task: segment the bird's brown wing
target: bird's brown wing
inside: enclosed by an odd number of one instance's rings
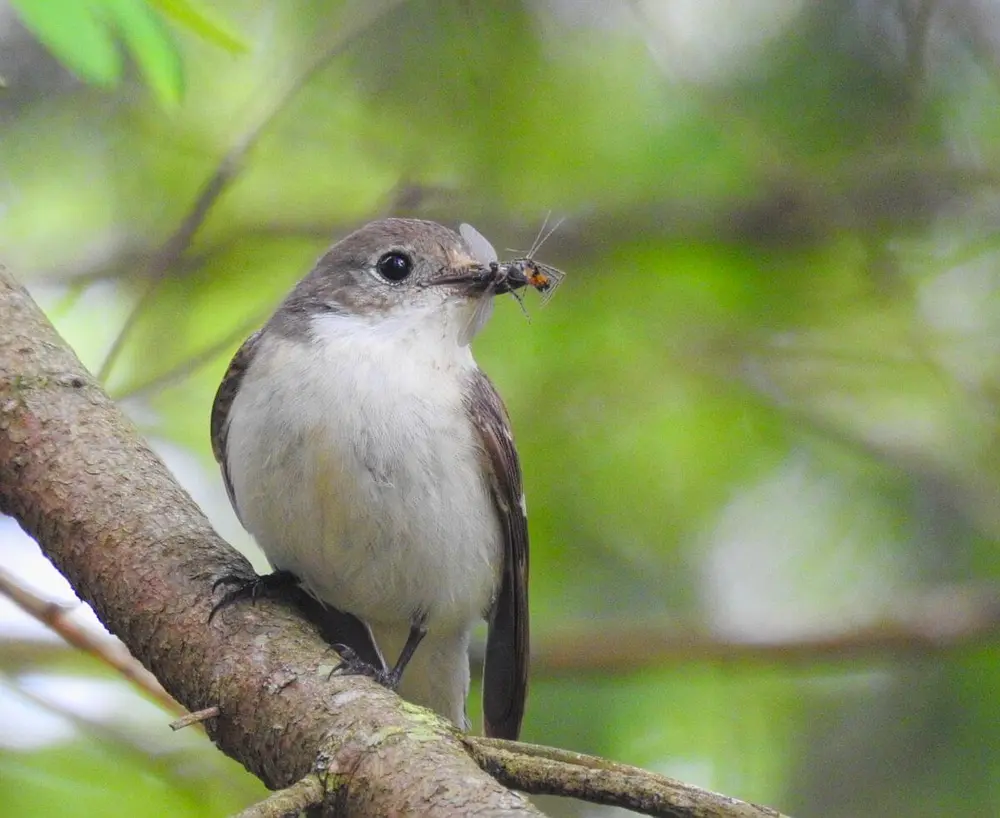
[[[211,441],[214,456],[221,468],[226,489],[231,503],[239,518],[240,514],[236,501],[229,469],[227,453],[227,443],[229,427],[229,416],[231,408],[247,370],[256,352],[261,333],[259,330],[248,337],[233,357],[218,389],[213,404],[211,414]]]
[[[467,400],[467,408],[481,437],[486,471],[504,539],[504,552],[499,591],[490,612],[483,685],[484,730],[487,736],[516,740],[519,735],[527,696],[529,640],[528,577],[528,530],[524,507],[521,471],[506,409],[489,379],[478,369],[472,379]]]

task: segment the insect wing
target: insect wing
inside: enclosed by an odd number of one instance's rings
[[[459,228],[459,232],[462,237],[471,250],[473,255],[480,264],[488,265],[498,261],[498,254],[490,242],[472,226],[466,223],[462,223]]]
[[[459,335],[459,342],[460,346],[467,346],[475,336],[484,326],[492,313],[494,302],[492,294],[479,298],[474,313],[469,318]]]

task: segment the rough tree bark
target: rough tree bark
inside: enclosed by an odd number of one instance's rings
[[[315,772],[325,787],[325,815],[538,815],[523,796],[506,789],[478,767],[452,726],[360,677],[328,677],[337,659],[308,623],[289,609],[265,601],[228,610],[208,625],[213,578],[231,572],[251,573],[249,563],[224,542],[61,339],[24,290],[0,266],[0,510],[15,517],[107,625],[180,702],[193,711],[218,704],[221,715],[205,724],[213,741],[273,788],[285,788]]]

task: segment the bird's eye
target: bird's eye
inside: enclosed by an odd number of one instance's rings
[[[411,258],[407,254],[397,251],[392,251],[381,256],[376,265],[379,275],[389,282],[399,282],[404,280],[412,273],[413,265]]]

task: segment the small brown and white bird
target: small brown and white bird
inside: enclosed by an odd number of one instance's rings
[[[519,463],[506,410],[494,387],[473,359],[469,344],[490,315],[494,296],[530,283],[520,272],[484,263],[482,253],[451,230],[433,222],[387,218],[368,224],[331,247],[289,294],[265,326],[245,342],[232,361],[216,396],[211,422],[213,448],[235,510],[274,566],[273,582],[296,581],[323,604],[357,618],[373,642],[380,676],[409,700],[431,708],[463,727],[469,682],[468,647],[474,623],[485,617],[489,627],[484,673],[484,719],[486,735],[517,739],[524,711],[528,669],[528,532]],[[229,592],[223,604],[258,592],[263,579]]]

